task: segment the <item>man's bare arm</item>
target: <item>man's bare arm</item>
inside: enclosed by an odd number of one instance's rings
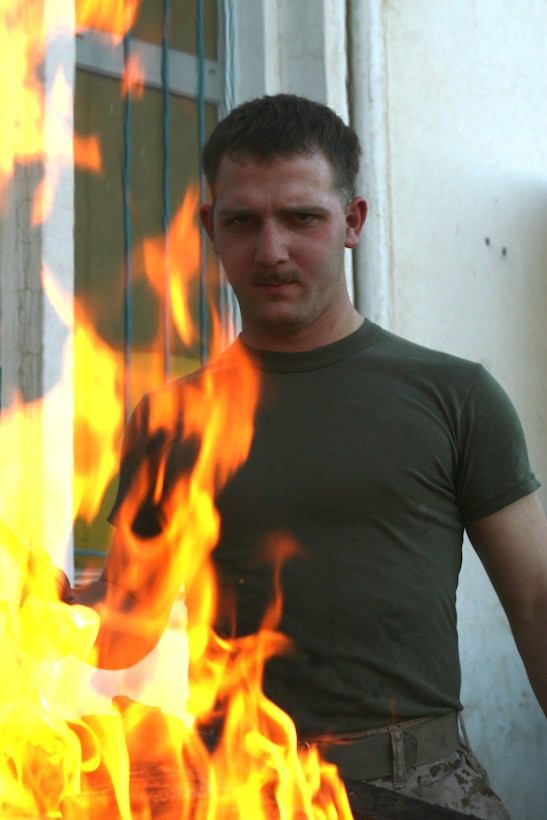
[[[508,618],[519,652],[523,661],[533,690],[547,717],[547,520],[537,494],[533,493],[491,515],[468,524],[467,529],[469,537],[481,560],[497,593]]]

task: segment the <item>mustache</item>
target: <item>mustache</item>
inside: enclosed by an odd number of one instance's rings
[[[290,271],[277,271],[265,272],[257,271],[252,274],[251,279],[252,283],[258,285],[263,285],[293,283],[300,281],[298,274]]]

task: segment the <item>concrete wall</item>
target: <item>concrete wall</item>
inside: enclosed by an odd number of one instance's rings
[[[547,234],[544,229],[547,215],[547,76],[546,71],[547,7],[542,0],[527,0],[517,6],[508,0],[446,0],[441,4],[423,0],[354,0],[350,2],[241,0],[237,3],[239,44],[236,54],[236,102],[265,92],[294,91],[328,103],[352,120],[366,149],[360,183],[371,210],[356,260],[355,301],[368,316],[412,340],[483,362],[510,394],[522,418],[535,471],[547,483],[546,403],[547,395]],[[465,713],[470,739],[496,787],[517,820],[543,820],[547,803],[547,724],[533,697],[501,608],[480,563],[466,542],[459,595],[459,615]]]
[[[357,126],[376,165],[365,164],[362,181],[372,211],[371,229],[362,246],[357,290],[368,312],[398,333],[419,342],[482,362],[498,379],[517,405],[527,436],[533,467],[543,483],[547,482],[546,408],[547,404],[547,140],[547,75],[546,69],[547,7],[541,0],[529,0],[519,5],[503,0],[432,3],[427,0],[354,3],[352,96],[357,99]],[[471,740],[515,818],[533,820],[544,818],[547,804],[547,724],[532,695],[503,614],[479,561],[466,543],[459,597],[459,611],[465,714]]]
[[[41,252],[41,235],[39,230],[29,231],[32,198],[40,177],[40,168],[24,166],[17,168],[11,181],[2,191],[0,226],[0,322],[2,330],[0,338],[0,366],[2,370],[2,407],[8,407],[17,391],[25,400],[31,400],[42,394],[42,326],[43,304],[39,275]]]
[[[32,482],[47,484],[53,470],[64,477],[65,492],[40,510],[34,502],[32,517],[42,521],[42,534],[39,545],[48,549],[56,563],[70,572],[72,567],[71,532],[72,516],[73,408],[70,365],[70,356],[64,356],[68,332],[45,293],[42,284],[42,274],[47,269],[56,285],[70,298],[73,288],[73,190],[72,77],[74,61],[74,0],[43,0],[43,4],[19,4],[13,16],[15,23],[10,32],[15,54],[20,57],[12,72],[7,72],[2,80],[18,90],[16,94],[2,92],[5,119],[12,129],[6,128],[3,141],[4,163],[13,152],[13,174],[10,167],[0,186],[0,364],[2,370],[2,405],[5,412],[18,395],[24,402],[31,403],[45,395],[59,382],[64,367],[67,379],[63,402],[45,404],[38,416],[42,429],[38,444],[33,438],[30,455],[22,448],[17,462],[20,466],[21,497],[31,492]],[[42,93],[45,102],[43,121],[36,117],[34,103],[41,105]],[[29,60],[25,77],[19,74],[25,59]],[[37,82],[34,97],[29,90],[34,78]],[[32,408],[27,406],[27,418],[33,414]],[[30,61],[36,59],[36,73]],[[39,198],[40,189],[46,196]]]

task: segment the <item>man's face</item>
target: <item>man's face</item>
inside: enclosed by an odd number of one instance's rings
[[[310,156],[280,157],[271,162],[261,162],[250,156],[234,160],[223,158],[213,190],[213,205],[201,205],[200,216],[238,300],[242,315],[243,337],[249,344],[267,349],[307,349],[325,344],[354,329],[343,327],[355,315],[348,296],[344,272],[344,248],[356,246],[366,214],[366,203],[357,197],[347,206],[334,186],[332,169],[325,156],[319,152]]]

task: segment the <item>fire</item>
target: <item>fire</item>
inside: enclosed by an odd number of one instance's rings
[[[49,99],[45,99],[44,85],[38,69],[44,64],[47,33],[44,29],[43,0],[4,0],[0,5],[0,49],[9,71],[3,72],[0,81],[0,106],[5,115],[0,135],[0,202],[18,164],[43,161],[47,150],[48,161],[53,168],[51,180],[43,180],[35,195],[33,223],[37,224],[47,219],[61,169],[72,163],[72,130],[70,126],[72,115],[72,99],[67,79],[61,70],[55,75],[49,94]],[[100,151],[96,139],[92,138],[76,138],[74,146],[74,162],[93,171],[100,171]],[[116,5],[116,16],[110,17],[109,28],[114,33],[122,30],[120,12],[124,7],[124,0],[120,0]],[[81,20],[92,20],[90,9],[81,9]],[[57,33],[59,37],[70,33],[60,25]],[[51,114],[46,128],[44,113],[46,107]]]
[[[84,28],[89,27],[107,32],[121,39],[133,25],[141,0],[108,0],[108,2],[97,2],[97,0],[75,0],[77,26]]]
[[[129,818],[156,816],[158,795],[146,774],[152,766],[170,785],[169,810],[184,818],[351,817],[347,799],[333,767],[320,761],[314,749],[299,753],[295,729],[290,718],[264,697],[261,689],[262,669],[267,657],[287,649],[287,640],[275,631],[282,601],[276,597],[258,634],[237,640],[222,640],[211,628],[215,607],[215,585],[209,558],[218,538],[219,520],[212,498],[246,457],[252,440],[254,411],[260,390],[255,372],[243,359],[233,371],[206,370],[182,397],[165,390],[152,395],[149,424],[151,433],[167,430],[173,436],[176,422],[183,415],[187,434],[200,442],[193,470],[169,494],[165,530],[155,539],[138,540],[130,526],[141,496],[149,489],[144,478],[124,504],[117,527],[132,553],[124,572],[128,583],[151,596],[145,621],[131,625],[131,616],[120,615],[122,632],[142,634],[162,623],[166,604],[184,584],[189,620],[179,626],[188,641],[189,693],[184,721],[138,702],[116,701],[108,714],[83,716],[77,703],[67,710],[68,691],[75,686],[73,657],[90,662],[98,626],[96,613],[83,607],[70,607],[58,602],[49,555],[38,548],[27,549],[6,523],[0,532],[3,555],[3,654],[12,672],[3,686],[1,720],[4,756],[0,774],[2,809],[28,813],[41,812],[50,816],[93,818],[107,811],[106,816]],[[72,342],[86,345],[111,376],[99,398],[103,405],[110,398],[114,411],[117,392],[116,368],[78,311]],[[40,432],[40,425],[27,425],[41,407],[18,406],[0,425],[1,444]],[[217,748],[211,754],[193,725],[207,722],[218,702],[225,704],[225,720]],[[297,546],[282,537],[271,545],[279,567]],[[44,284],[62,316],[68,306],[46,276]],[[167,588],[154,584],[158,566],[167,560],[170,566]],[[43,488],[43,504],[59,490],[52,475],[50,485]],[[12,502],[22,490],[13,473],[1,486],[15,485]],[[115,590],[104,611],[119,609]],[[83,499],[91,493],[85,482],[77,495]],[[42,406],[57,399],[55,391],[42,399]],[[100,482],[103,486],[114,466],[110,462]],[[154,492],[162,494],[162,469]],[[89,428],[96,435],[97,449],[104,432]],[[32,539],[38,545],[40,532],[35,531]],[[40,442],[30,444],[34,456]],[[76,675],[84,678],[83,662]],[[98,408],[90,408],[93,420]],[[19,465],[21,480],[26,471]]]
[[[40,156],[43,148],[43,88],[38,76],[37,68],[44,54],[44,36],[39,26],[33,27],[28,24],[29,20],[42,20],[41,0],[30,0],[25,4],[12,0],[5,0],[0,7],[0,49],[9,71],[4,71],[0,80],[0,101],[3,113],[10,112],[5,118],[0,134],[0,194],[11,177],[18,159],[34,160]]]
[[[147,596],[147,617],[138,620],[122,606],[114,587],[101,612],[60,602],[56,569],[70,542],[73,519],[94,517],[117,469],[123,422],[123,362],[100,339],[87,317],[85,304],[74,304],[56,284],[54,273],[43,269],[43,290],[67,330],[63,374],[58,384],[37,401],[24,402],[16,396],[0,417],[0,647],[2,662],[0,685],[0,812],[3,817],[48,817],[68,820],[178,818],[183,820],[305,818],[331,820],[352,817],[346,793],[334,767],[321,760],[315,748],[299,749],[294,722],[262,693],[263,666],[272,655],[290,650],[289,641],[277,631],[282,605],[279,576],[283,561],[299,548],[286,534],[272,538],[271,554],[277,569],[277,592],[257,634],[237,639],[222,638],[213,631],[217,591],[210,558],[218,539],[220,521],[213,499],[247,457],[252,442],[253,420],[261,389],[257,374],[241,352],[231,367],[205,368],[182,392],[160,388],[160,374],[137,373],[140,392],[156,387],[149,400],[149,432],[176,439],[179,419],[184,418],[184,434],[196,444],[192,470],[168,486],[166,464],[160,461],[152,488],[144,470],[119,511],[115,536],[125,544],[119,572],[130,586]],[[11,72],[12,89],[2,87],[4,110],[12,111],[0,138],[0,184],[7,193],[15,164],[44,158],[44,97],[36,69],[44,54],[44,31],[29,24],[41,3],[11,1],[0,9],[0,37]],[[171,304],[173,330],[189,344],[195,338],[185,295],[200,272],[199,234],[196,225],[197,187],[191,187],[167,234],[134,250],[154,287]],[[47,461],[45,443],[62,408],[73,405],[72,363],[77,363],[78,394],[85,396],[74,412],[75,456],[71,521],[61,513],[67,490],[63,472]],[[53,158],[61,167],[68,155],[96,172],[101,169],[100,147],[94,140],[84,143],[76,137],[71,155],[70,90],[62,73],[53,82],[47,104],[55,109]],[[158,645],[138,664],[107,672],[97,670],[98,653],[110,648],[96,643],[102,618],[118,629],[120,658],[134,635],[148,646],[163,632]],[[76,3],[77,24],[98,26],[121,38],[136,15],[138,3],[81,1]],[[130,526],[140,501],[147,493],[166,500],[162,533],[144,540]],[[55,186],[37,190],[33,221],[48,219]],[[200,728],[217,723],[220,704],[223,717],[213,749]],[[221,348],[220,322],[215,319],[213,349]],[[78,449],[84,439],[89,445],[85,459]]]
[[[126,61],[124,74],[122,82],[122,93],[125,97],[128,94],[134,94],[137,98],[141,97],[144,89],[145,70],[141,60],[138,55],[132,53]]]
[[[188,284],[192,279],[196,280],[200,273],[200,249],[199,230],[196,224],[195,217],[200,195],[199,187],[196,183],[188,189],[182,206],[174,217],[166,236],[144,242],[142,250],[144,271],[152,286],[163,299],[168,298],[171,306],[173,324],[180,338],[188,345],[194,343],[197,333],[188,307],[187,296]],[[214,336],[215,348],[220,344],[217,326]],[[166,264],[169,272],[169,280],[167,288],[165,272]]]

